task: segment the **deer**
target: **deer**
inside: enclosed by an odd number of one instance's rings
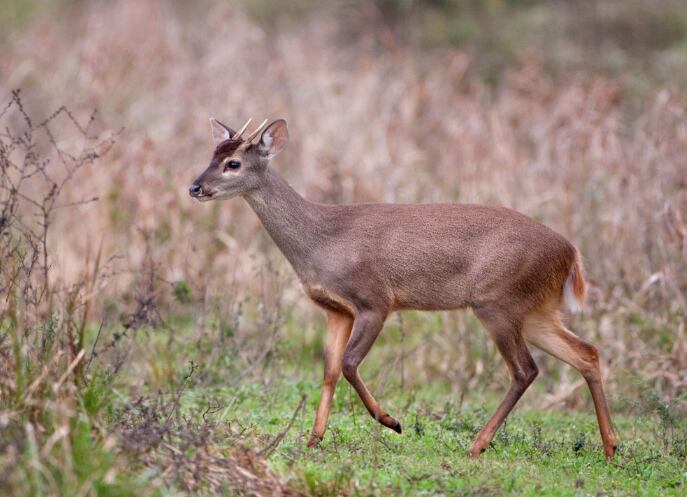
[[[606,459],[613,459],[618,443],[604,391],[598,349],[569,330],[563,323],[563,308],[576,313],[585,301],[586,286],[580,252],[565,237],[528,216],[504,207],[457,203],[397,204],[393,203],[327,204],[312,202],[297,193],[271,165],[271,159],[284,150],[290,137],[285,119],[264,122],[244,138],[250,119],[237,131],[211,117],[211,128],[215,147],[208,167],[190,184],[189,193],[194,200],[207,201],[243,197],[294,270],[306,295],[326,313],[327,325],[322,391],[308,447],[317,447],[324,438],[336,386],[342,374],[357,393],[370,415],[378,422],[400,434],[402,424],[383,409],[364,383],[358,370],[392,312],[404,310],[443,311],[470,307],[490,336],[508,368],[510,380],[506,395],[473,441],[468,453],[474,459],[487,449],[495,433],[539,373],[529,347],[533,346],[576,368],[586,382],[592,397]]]

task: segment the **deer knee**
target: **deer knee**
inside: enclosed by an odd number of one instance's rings
[[[345,353],[343,358],[342,371],[345,378],[350,381],[353,381],[357,375],[357,370],[360,361],[349,353]]]
[[[338,370],[337,372],[329,371],[325,370],[323,380],[323,384],[326,386],[335,386],[338,380],[339,376]]]
[[[527,388],[536,378],[539,372],[537,365],[533,362],[532,362],[521,368],[516,369],[513,373],[513,382],[523,388]]]
[[[582,375],[588,382],[601,380],[599,353],[598,350],[594,345],[584,342],[580,348],[582,363],[578,369]]]
[[[324,379],[325,383],[329,382],[333,382],[335,383],[338,379],[342,368],[340,360],[339,361],[335,361],[330,358],[330,354],[325,350],[324,357]]]

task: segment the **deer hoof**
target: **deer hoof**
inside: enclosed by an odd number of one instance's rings
[[[317,435],[311,434],[310,438],[307,444],[308,449],[309,448],[317,448],[322,440],[322,437],[318,437]]]
[[[400,434],[402,433],[402,428],[400,422],[394,418],[386,414],[378,420],[383,425],[391,429]]]
[[[617,450],[617,444],[613,444],[615,445],[612,445],[607,448],[605,446],[604,450],[607,461],[611,461],[614,457],[615,454]]]
[[[468,453],[468,454],[470,458],[475,459],[479,457],[485,450],[485,448],[480,446],[476,445],[473,444]]]

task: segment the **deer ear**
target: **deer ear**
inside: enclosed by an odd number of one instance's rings
[[[219,143],[228,139],[236,133],[232,129],[213,118],[210,118],[212,136],[214,144],[219,144]]]
[[[270,124],[263,132],[259,144],[259,149],[261,154],[271,158],[282,151],[285,148],[289,138],[286,121],[282,119],[278,119]]]

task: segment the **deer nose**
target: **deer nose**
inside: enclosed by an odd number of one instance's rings
[[[189,188],[189,192],[190,196],[195,197],[199,196],[200,195],[202,190],[200,185],[194,184],[192,184]]]

